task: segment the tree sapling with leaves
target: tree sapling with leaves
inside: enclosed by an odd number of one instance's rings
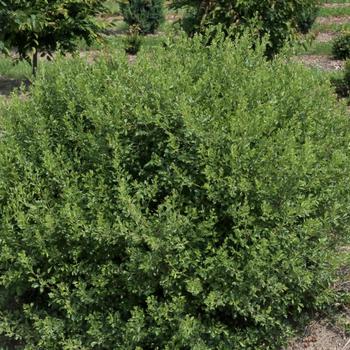
[[[77,47],[77,39],[84,39],[88,45],[97,38],[100,26],[95,16],[99,13],[103,11],[103,6],[104,0],[77,0],[73,1],[69,0],[0,0],[0,51],[8,54],[11,50],[15,50],[18,54],[20,59],[24,59],[32,63],[33,74],[36,74],[39,53],[46,54],[51,57],[53,52],[58,50],[63,53],[68,52],[74,52]]]

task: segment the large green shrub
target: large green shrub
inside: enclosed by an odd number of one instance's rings
[[[327,292],[331,279],[330,258],[334,252],[334,244],[348,233],[349,215],[349,118],[337,104],[330,87],[300,65],[286,63],[284,57],[267,63],[263,54],[265,48],[257,44],[253,52],[248,38],[233,42],[213,42],[211,47],[203,47],[201,38],[176,42],[148,53],[142,52],[134,64],[129,65],[124,57],[109,58],[94,65],[70,60],[46,68],[26,99],[16,98],[2,110],[2,132],[0,146],[0,333],[25,344],[27,349],[224,349],[277,349],[287,337],[290,323],[299,319],[302,310],[315,308],[328,301]]]
[[[151,34],[155,32],[164,21],[164,9],[163,0],[127,0],[123,1],[120,1],[120,8],[125,22],[131,26],[138,26],[142,34]]]
[[[209,26],[221,24],[224,30],[234,35],[240,34],[248,28],[251,28],[253,33],[260,38],[266,35],[270,35],[270,39],[267,49],[267,55],[272,56],[282,48],[285,42],[293,37],[295,38],[298,31],[307,32],[314,20],[319,2],[318,0],[285,0],[281,1],[271,0],[214,0],[210,1],[194,0],[173,0],[172,7],[176,9],[182,9],[186,12],[181,21],[184,30],[191,36],[195,33],[204,33]]]

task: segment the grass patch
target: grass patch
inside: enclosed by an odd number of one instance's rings
[[[316,66],[307,66],[306,68],[312,72],[315,78],[319,79],[326,78],[331,84],[331,81],[335,79],[339,79],[343,78],[343,70],[327,70],[320,68]]]
[[[332,55],[332,42],[319,42],[313,41],[311,45],[309,46],[307,50],[307,54],[314,55]]]
[[[334,32],[349,31],[350,29],[350,23],[345,23],[341,24],[335,23],[315,23],[313,27],[313,31],[316,32],[325,32],[330,31]]]
[[[107,0],[105,4],[105,5],[107,9],[107,14],[110,15],[120,15],[120,10],[118,2],[115,0]]]
[[[128,24],[122,20],[117,20],[112,22],[111,22],[109,26],[106,28],[107,30],[117,34],[122,34],[127,32],[128,28]]]
[[[323,7],[319,9],[319,11],[318,15],[323,17],[334,16],[346,16],[350,15],[350,7],[341,7],[327,8]]]
[[[27,78],[31,76],[31,66],[26,62],[21,61],[21,62],[16,63],[9,57],[4,56],[0,56],[0,76],[9,78],[18,79],[23,79]]]
[[[296,45],[295,48],[295,54],[298,55],[332,55],[332,42],[317,42],[315,40],[308,44],[309,43],[304,44],[307,46],[300,45]]]
[[[346,4],[350,1],[348,0],[321,0],[321,4],[332,3],[332,4],[335,3],[341,3]]]

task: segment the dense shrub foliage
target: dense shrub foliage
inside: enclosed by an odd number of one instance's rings
[[[303,310],[317,307],[328,300],[327,291],[332,275],[329,265],[335,241],[340,241],[347,233],[349,210],[349,119],[337,105],[330,87],[301,66],[285,63],[285,58],[266,63],[263,46],[257,45],[253,52],[249,38],[234,42],[213,42],[211,47],[202,47],[202,38],[191,41],[183,40],[148,53],[142,51],[134,64],[129,65],[124,57],[108,58],[92,66],[79,60],[62,62],[47,68],[25,100],[16,99],[2,110],[3,121],[0,153],[0,333],[25,344],[27,349],[234,349],[277,349],[288,334],[289,321],[297,320]]]
[[[332,48],[332,53],[334,57],[334,58],[343,60],[348,59],[350,59],[350,32],[346,32],[341,34],[334,40],[334,42]]]
[[[257,36],[262,37],[266,35],[270,35],[270,41],[267,47],[267,54],[271,56],[280,50],[286,41],[299,31],[306,32],[314,21],[319,0],[286,0],[282,1],[270,0],[260,1],[262,0],[215,0],[211,1],[193,0],[174,0],[171,5],[177,9],[182,9],[186,12],[182,21],[182,25],[184,29],[188,34],[193,35],[193,33],[204,32],[208,26],[221,24],[228,31],[234,34],[241,33],[248,28],[252,28],[253,33]]]
[[[126,0],[120,2],[120,8],[125,22],[131,26],[135,25],[140,28],[141,33],[146,34],[154,33],[157,30],[164,20],[164,9],[163,0]]]

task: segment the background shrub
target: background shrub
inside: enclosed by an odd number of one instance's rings
[[[134,64],[128,65],[125,57],[107,58],[92,66],[76,59],[49,66],[36,83],[27,99],[16,99],[2,108],[2,134],[0,148],[0,333],[23,342],[30,349],[278,349],[289,333],[289,321],[298,320],[303,310],[316,308],[329,300],[327,291],[333,277],[329,262],[337,243],[348,233],[349,209],[349,118],[337,104],[329,86],[304,68],[295,64],[285,64],[285,57],[268,63],[264,58],[265,47],[258,44],[252,52],[250,37],[233,42],[214,41],[210,47],[203,47],[201,38],[183,39],[166,48],[142,53]]]
[[[342,98],[346,98],[349,97],[350,93],[350,60],[346,61],[343,75],[339,78],[334,78],[330,81],[335,88],[337,95]]]
[[[315,2],[301,9],[297,16],[297,30],[303,34],[307,34],[311,29],[317,17],[319,8],[318,3],[319,2]]]
[[[125,39],[124,40],[125,52],[128,54],[135,55],[137,54],[141,47],[142,42],[142,38],[140,34],[140,29],[135,25],[130,27],[127,35]]]
[[[334,41],[332,48],[332,52],[333,56],[337,59],[341,59],[341,60],[350,58],[350,32],[345,32],[347,33],[343,33],[337,37]]]
[[[126,23],[130,25],[130,26],[135,25],[139,27],[142,34],[148,34],[153,33],[157,30],[164,20],[164,11],[163,0],[127,0],[120,3],[120,9]]]
[[[266,52],[271,57],[282,48],[285,42],[293,36],[299,31],[307,31],[314,21],[319,1],[317,0],[286,0],[282,1],[268,0],[264,1],[258,0],[242,1],[220,0],[207,1],[197,0],[174,0],[171,5],[176,9],[183,9],[185,12],[182,22],[183,29],[191,36],[195,33],[204,33],[209,26],[222,25],[224,30],[235,36],[250,28],[255,35],[261,38],[266,35],[269,35],[269,41]]]

